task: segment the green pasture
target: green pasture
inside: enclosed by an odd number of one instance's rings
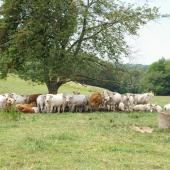
[[[170,130],[162,130],[158,128],[158,113],[139,113],[97,112],[95,113],[86,113],[42,114],[22,114],[18,120],[5,119],[5,115],[10,113],[0,113],[0,169],[5,170],[78,170],[159,170],[170,170]],[[24,82],[12,76],[6,81],[0,81],[0,93],[9,92],[14,92],[22,94],[37,93],[47,93],[45,86],[41,85],[34,85],[29,82]],[[85,93],[89,93],[97,89],[90,86],[86,87],[73,83],[69,83],[60,88],[60,90],[66,92],[70,92],[74,90],[78,90]],[[145,133],[145,134],[134,131],[133,126],[140,126],[138,127],[148,126],[154,129],[153,133]],[[163,97],[154,97],[153,102],[163,105],[170,101],[170,97]]]

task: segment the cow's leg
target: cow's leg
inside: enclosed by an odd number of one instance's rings
[[[51,105],[50,109],[50,113],[53,113],[54,105]]]
[[[71,108],[71,112],[74,112],[75,108],[75,107],[74,103]]]
[[[58,109],[58,113],[60,113],[60,106],[58,106],[57,109]]]
[[[66,105],[64,103],[62,106],[62,112],[65,112],[65,109]]]

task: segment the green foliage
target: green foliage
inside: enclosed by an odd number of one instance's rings
[[[71,80],[77,79],[80,69],[76,69],[78,65],[82,70],[93,69],[93,63],[96,63],[96,57],[107,60],[118,61],[121,57],[119,56],[127,56],[128,52],[128,47],[125,40],[125,34],[131,34],[136,35],[140,26],[153,19],[157,16],[157,8],[150,9],[145,6],[141,7],[135,7],[129,4],[124,5],[118,1],[102,0],[98,1],[90,0],[85,1],[79,0],[56,0],[32,0],[28,1],[16,0],[3,0],[3,4],[0,8],[0,60],[1,76],[2,78],[6,76],[8,72],[15,72],[23,79],[46,83],[47,87],[50,92],[55,92],[61,84]]]
[[[170,64],[170,60],[166,60],[163,58],[156,62],[151,65],[150,66],[145,76],[145,85],[146,89],[154,91],[157,95],[170,95]]]

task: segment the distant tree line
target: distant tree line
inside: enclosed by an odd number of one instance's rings
[[[148,66],[149,65],[131,64],[117,64],[117,65],[112,63],[101,61],[100,66],[101,67],[93,67],[94,71],[90,72],[92,73],[85,74],[83,74],[87,76],[81,76],[81,77],[78,81],[81,83],[97,86],[102,87],[108,89],[112,91],[117,91],[121,93],[125,93],[129,92],[134,93],[141,93],[145,92],[152,91],[157,95],[170,95],[170,60],[166,60],[163,58],[158,61]]]

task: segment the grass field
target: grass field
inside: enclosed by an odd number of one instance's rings
[[[32,169],[43,170],[53,170],[57,169],[66,170],[106,170],[104,169],[113,170],[169,170],[170,166],[169,162],[170,158],[170,130],[161,130],[158,128],[157,113],[107,113],[84,113],[45,114],[33,114],[21,115],[21,118],[17,121],[5,119],[0,119],[0,169],[9,170],[28,170]],[[14,77],[10,77],[7,82],[3,81],[0,82],[1,93],[8,92],[10,90],[21,94],[22,93],[46,92],[44,86],[33,86],[26,82],[22,82]],[[94,90],[93,87],[84,88],[77,84],[71,83],[72,84],[67,84],[61,88],[61,91],[70,91],[75,90],[74,87],[79,88],[81,92],[89,93],[89,92]],[[131,128],[134,126],[148,126],[154,129],[153,133],[149,134],[144,134],[136,132]],[[162,104],[169,103],[170,97],[165,97],[155,97],[153,102]],[[0,113],[0,118],[4,113]],[[8,91],[4,91],[6,87]]]

